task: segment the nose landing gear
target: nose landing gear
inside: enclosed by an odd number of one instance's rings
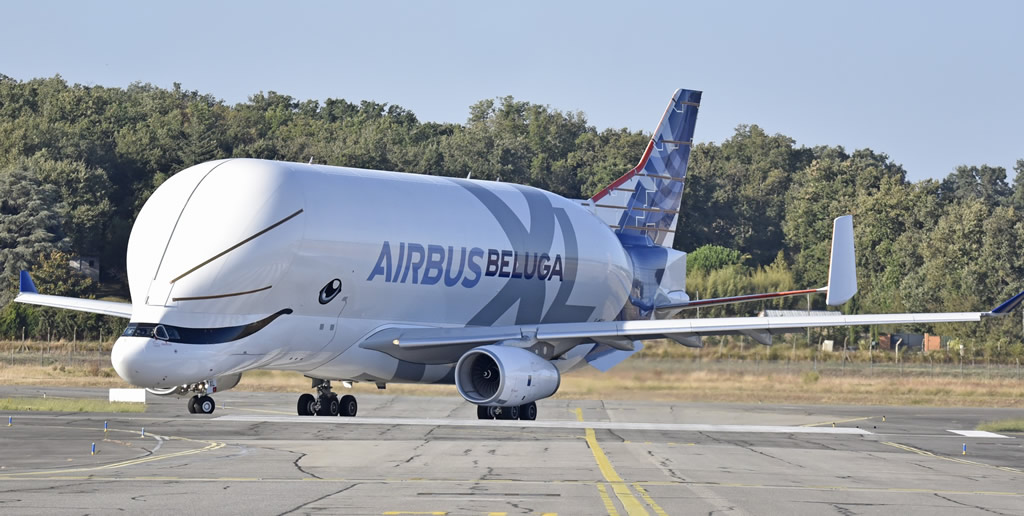
[[[331,389],[331,384],[330,380],[313,379],[313,387],[317,389],[317,395],[306,393],[300,396],[297,403],[297,414],[301,416],[340,416],[351,417],[356,415],[357,409],[356,397],[350,395],[346,395],[339,398]]]
[[[216,404],[210,394],[217,392],[217,384],[216,379],[213,379],[192,384],[187,384],[165,389],[147,389],[148,392],[159,396],[173,396],[182,397],[195,392],[189,399],[187,403],[187,409],[190,414],[212,414],[216,408]]]
[[[189,413],[194,414],[198,413],[205,414],[211,414],[214,412],[216,405],[212,397],[205,395],[201,396],[195,395],[189,399],[188,408]]]

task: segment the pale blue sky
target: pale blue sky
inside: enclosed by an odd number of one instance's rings
[[[4,24],[0,36],[0,72],[20,80],[60,74],[70,82],[118,87],[140,80],[168,88],[175,82],[236,104],[255,92],[272,90],[299,98],[369,99],[402,105],[425,121],[465,121],[469,105],[484,98],[508,95],[565,110],[582,110],[594,126],[652,130],[675,87],[704,90],[696,139],[721,143],[739,123],[757,123],[771,133],[784,133],[803,145],[842,144],[849,150],[866,147],[885,152],[908,169],[910,179],[945,176],[958,164],[990,164],[1009,168],[1024,155],[1024,1],[756,2],[394,2],[134,2],[8,2],[3,7]]]

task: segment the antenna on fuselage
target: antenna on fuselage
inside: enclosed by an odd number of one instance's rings
[[[313,157],[311,156],[308,162],[309,165],[312,165],[313,163]]]

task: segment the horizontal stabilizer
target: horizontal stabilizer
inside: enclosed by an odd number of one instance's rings
[[[1012,311],[1024,301],[1024,290],[1008,300],[1004,302],[992,310],[991,313],[995,315],[1003,315]]]
[[[21,271],[19,283],[19,293],[13,301],[21,303],[93,313],[124,318],[130,318],[132,314],[132,303],[127,303],[39,294],[33,280],[27,271]]]
[[[130,318],[132,314],[132,304],[92,299],[76,298],[28,293],[20,293],[13,301],[21,303],[86,312],[125,318]]]

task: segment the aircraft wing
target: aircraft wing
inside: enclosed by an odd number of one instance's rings
[[[13,301],[22,303],[66,309],[126,318],[130,318],[132,314],[132,304],[91,299],[85,299],[39,294],[30,276],[27,271],[21,271],[19,286],[19,293]]]
[[[979,322],[982,318],[1005,315],[1024,301],[1023,291],[988,312],[920,313],[846,315],[842,314],[774,317],[749,317],[562,323],[493,327],[443,328],[387,328],[365,339],[359,346],[380,351],[400,359],[434,364],[453,363],[464,353],[476,346],[511,341],[583,344],[596,343],[620,351],[633,352],[637,341],[667,338],[684,345],[700,347],[701,336],[720,335],[747,335],[764,344],[770,344],[772,335],[797,331],[810,327],[834,327],[891,324],[928,324],[950,322]]]

